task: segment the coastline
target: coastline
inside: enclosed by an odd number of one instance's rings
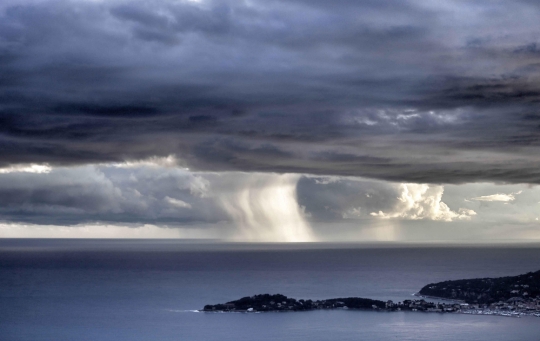
[[[412,295],[421,299],[415,300],[406,300],[396,303],[390,300],[385,301],[368,299],[359,297],[335,298],[314,301],[309,299],[302,299],[298,300],[279,294],[263,294],[244,297],[235,301],[212,305],[205,305],[201,312],[216,312],[225,313],[229,312],[244,313],[277,312],[290,312],[324,310],[364,310],[386,312],[406,311],[417,312],[456,313],[474,315],[489,315],[509,317],[535,316],[540,317],[540,309],[530,309],[523,305],[488,305],[469,304],[459,300],[450,300],[438,297],[428,296],[416,293]],[[443,300],[436,303],[432,300]]]
[[[391,313],[395,312],[408,313],[428,313],[451,314],[471,315],[480,316],[488,316],[511,317],[515,318],[528,317],[540,317],[540,314],[528,313],[521,313],[513,314],[491,311],[483,310],[465,311],[443,312],[419,311],[403,310],[399,311],[381,310],[372,310],[364,308],[350,308],[348,309],[338,308],[324,310],[344,310],[361,311],[379,313]],[[323,309],[318,309],[302,311],[279,311],[275,310],[269,311],[250,311],[246,310],[224,311],[209,311],[202,309],[197,310],[190,310],[188,311],[193,312],[215,314],[254,314],[277,313],[291,313],[319,311]]]

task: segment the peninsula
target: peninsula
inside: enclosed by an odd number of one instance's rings
[[[429,284],[422,288],[417,295],[425,297],[415,300],[405,300],[401,302],[386,301],[355,297],[326,299],[322,300],[300,299],[291,298],[280,294],[265,294],[250,296],[220,304],[210,305],[205,305],[202,311],[207,312],[264,312],[305,311],[325,309],[357,309],[383,311],[415,311],[449,313],[482,314],[520,317],[524,315],[531,315],[540,317],[540,271],[511,277],[469,279],[442,282]],[[451,300],[443,303],[427,301],[423,298],[430,299],[439,299]]]
[[[443,311],[443,309],[454,311],[459,308],[460,304],[444,305],[444,306],[437,303],[428,302],[423,299],[417,300],[406,300],[402,302],[396,303],[390,300],[386,301],[355,297],[341,298],[335,298],[323,300],[299,299],[290,298],[284,295],[278,294],[273,295],[269,294],[264,294],[247,297],[221,304],[211,305],[206,305],[203,310],[209,312],[213,311],[228,312],[249,312],[288,311],[305,311],[323,309],[364,309],[394,311],[404,310],[421,311]]]

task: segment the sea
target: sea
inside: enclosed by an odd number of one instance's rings
[[[518,318],[495,316],[410,312],[386,312],[347,310],[332,310],[301,312],[231,313],[198,312],[206,304],[221,303],[256,294],[278,293],[299,299],[319,299],[343,297],[363,297],[397,302],[412,298],[424,285],[435,282],[467,278],[510,276],[540,270],[540,244],[507,245],[397,244],[338,244],[316,243],[285,244],[227,243],[216,241],[176,240],[108,240],[0,239],[0,341],[69,341],[86,340],[90,341],[241,340],[480,340],[540,340],[540,318],[534,316]]]

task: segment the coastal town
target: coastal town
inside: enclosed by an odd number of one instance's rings
[[[515,297],[505,301],[501,301],[490,304],[470,304],[462,302],[455,302],[433,303],[423,300],[403,301],[404,305],[408,305],[409,308],[414,311],[437,312],[449,312],[480,315],[492,315],[513,317],[530,316],[540,317],[540,297],[533,298],[526,300],[520,297]],[[397,309],[400,309],[399,304]]]

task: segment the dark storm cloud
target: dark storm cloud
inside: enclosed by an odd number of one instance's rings
[[[533,2],[495,3],[408,1],[153,1],[108,1],[104,2],[51,0],[34,2],[6,1],[0,8],[0,168],[16,163],[85,164],[175,154],[193,169],[292,172],[361,176],[400,181],[460,183],[474,181],[540,182],[539,129],[536,119],[540,101],[539,7]]]

